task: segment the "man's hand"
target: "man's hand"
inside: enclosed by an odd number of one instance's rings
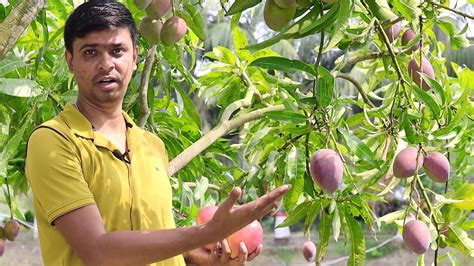
[[[206,225],[207,229],[211,230],[216,236],[222,236],[222,239],[242,228],[253,221],[259,219],[278,207],[279,202],[283,196],[291,187],[290,185],[284,185],[251,202],[241,205],[235,205],[236,201],[241,197],[241,188],[236,187],[231,191],[230,195],[219,207],[211,220]]]

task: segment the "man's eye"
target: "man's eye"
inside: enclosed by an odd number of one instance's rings
[[[84,53],[84,55],[88,56],[95,55],[96,51],[95,53],[95,50],[89,49],[91,50],[86,50]]]
[[[113,50],[113,53],[116,54],[120,54],[124,52],[126,50],[122,48],[117,48]]]

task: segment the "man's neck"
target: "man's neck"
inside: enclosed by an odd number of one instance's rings
[[[107,107],[98,107],[78,100],[76,103],[78,109],[91,123],[96,130],[100,131],[104,130],[106,131],[119,129],[123,128],[125,122],[122,113],[121,105],[111,108]]]

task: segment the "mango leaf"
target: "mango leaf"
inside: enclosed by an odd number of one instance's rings
[[[316,262],[321,262],[321,261],[327,253],[330,237],[331,221],[331,217],[323,210],[321,213],[321,218],[319,226],[319,237],[320,241],[318,247],[316,257]]]
[[[38,96],[41,92],[40,86],[36,82],[32,80],[26,79],[0,78],[0,92],[11,96],[20,97],[33,97]]]
[[[379,222],[385,222],[386,224],[390,224],[397,220],[404,218],[405,214],[405,210],[399,210],[385,215],[379,218],[378,219]]]
[[[341,221],[340,212],[338,208],[337,208],[334,210],[334,214],[332,222],[333,236],[336,242],[338,241],[340,235],[341,225]]]
[[[263,1],[261,0],[236,0],[232,6],[229,9],[226,14],[226,16],[228,16],[241,12],[254,6]]]
[[[417,19],[421,13],[421,9],[417,6],[421,3],[417,0],[394,0],[391,2],[396,11],[397,10],[404,17],[409,21],[411,21]]]
[[[186,4],[183,4],[184,10],[185,12],[182,11],[177,9],[176,11],[178,15],[179,16],[184,19],[187,25],[191,30],[199,39],[203,41],[206,39],[206,35],[205,30],[206,29],[205,24],[200,12],[199,11],[196,7],[196,6],[188,4],[184,3]]]
[[[311,205],[312,207],[313,201],[307,201],[298,205],[288,216],[282,223],[277,226],[279,228],[289,226],[294,224],[298,222],[304,217],[308,214],[308,210]]]
[[[326,49],[330,49],[334,47],[344,36],[345,31],[350,17],[351,17],[352,10],[354,3],[354,1],[347,0],[345,1],[340,1],[340,5],[336,23],[335,23],[333,31]]]
[[[304,224],[305,229],[306,229],[310,228],[313,224],[320,211],[323,207],[324,205],[324,201],[318,200],[320,201],[314,201],[312,205],[309,207],[307,216],[306,217]]]
[[[376,166],[380,166],[378,162],[374,161],[374,157],[375,157],[371,149],[361,140],[356,136],[346,129],[343,128],[339,130],[344,140],[352,152],[361,159],[368,162],[372,165]]]
[[[281,71],[288,73],[295,73],[299,71],[305,72],[315,77],[317,76],[316,72],[313,66],[298,60],[293,60],[282,57],[272,56],[268,57],[262,57],[255,60],[251,62],[249,66],[253,66]]]
[[[343,215],[342,220],[342,224],[346,238],[349,244],[350,251],[349,252],[349,260],[347,265],[365,265],[365,240],[363,232],[361,227],[359,223],[355,219],[352,215],[348,207],[346,206],[341,206],[340,208]]]
[[[0,61],[0,77],[2,77],[11,72],[21,67],[27,66],[26,65],[26,64],[12,53],[8,53],[7,57]]]
[[[334,78],[329,71],[325,68],[321,66],[319,67],[318,68],[319,76],[317,80],[315,85],[316,87],[316,99],[318,103],[321,108],[325,108],[330,105],[331,102],[333,98],[334,90]]]
[[[440,108],[436,101],[432,95],[419,88],[419,87],[415,85],[413,86],[412,86],[414,94],[416,95],[418,101],[420,101],[426,104],[426,105],[432,112],[436,119],[440,117]]]
[[[287,122],[289,121],[297,124],[301,123],[305,123],[307,120],[306,116],[303,115],[299,113],[297,113],[286,111],[271,111],[264,114],[268,117],[273,120]]]
[[[185,93],[179,85],[175,85],[174,87],[178,92],[182,101],[183,101],[184,109],[189,116],[196,125],[200,128],[201,128],[201,119],[196,107],[187,93]]]
[[[291,188],[284,197],[284,205],[286,210],[292,210],[296,204],[299,198],[303,191],[304,185],[304,180],[303,175],[305,170],[305,155],[303,151],[299,147],[293,146],[290,150],[287,155],[286,162],[287,163],[286,172],[289,182],[292,186]]]
[[[458,227],[449,225],[447,242],[450,246],[455,248],[461,251],[465,256],[469,256],[473,257],[474,255],[474,241],[470,238],[466,231],[465,231]]]

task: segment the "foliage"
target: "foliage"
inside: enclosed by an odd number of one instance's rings
[[[450,1],[388,1],[392,8],[382,12],[379,8],[384,1],[346,0],[328,4],[313,0],[312,8],[299,10],[291,24],[271,36],[248,30],[252,20],[262,26],[261,12],[262,0],[223,1],[217,14],[206,13],[197,0],[175,1],[177,14],[186,20],[189,30],[183,41],[173,46],[158,45],[147,88],[151,114],[145,126],[164,140],[170,159],[188,152],[187,148],[210,132],[211,128],[260,112],[259,116],[228,130],[171,178],[175,190],[174,203],[178,225],[191,225],[199,207],[220,201],[235,185],[242,186],[245,195],[242,201],[250,201],[282,183],[292,183],[292,188],[282,201],[289,216],[284,225],[291,225],[303,219],[306,231],[319,220],[318,262],[324,257],[329,241],[343,236],[348,248],[350,265],[363,265],[365,260],[365,238],[361,223],[376,233],[381,223],[402,225],[408,213],[415,214],[429,225],[435,240],[431,247],[436,250],[441,240],[468,256],[474,256],[474,244],[466,231],[473,228],[469,215],[473,208],[473,167],[474,105],[472,99],[474,88],[474,71],[446,60],[443,53],[446,48],[461,49],[470,45],[466,37],[467,23],[461,27],[443,14]],[[50,0],[0,65],[0,181],[15,217],[24,220],[23,211],[17,205],[18,195],[30,191],[23,172],[26,140],[33,128],[56,115],[66,103],[75,101],[77,89],[63,58],[64,48],[62,34],[64,22],[74,6],[73,1]],[[395,154],[407,145],[422,147],[423,151],[438,151],[448,155],[453,170],[447,186],[432,183],[422,171],[407,180],[394,179],[391,167]],[[336,149],[344,163],[344,183],[335,194],[326,194],[312,181],[309,170],[309,157],[320,148]],[[138,120],[141,114],[139,90],[147,53],[151,46],[140,37],[139,68],[134,75],[124,103],[124,110]],[[410,58],[420,58],[421,54],[429,58],[437,78],[423,77],[432,89],[425,92],[410,80],[407,67]],[[423,34],[404,47],[399,39],[389,44],[380,29],[393,21],[402,21],[404,27]],[[311,54],[296,60],[288,58],[271,49],[272,45],[285,42],[294,48],[316,35],[321,44],[312,44]],[[400,188],[403,192],[404,209],[378,217],[372,207],[390,197]],[[218,45],[217,29],[209,36],[209,29],[224,27],[231,36],[229,47]],[[134,7],[132,0],[125,0],[138,24],[145,12]],[[14,1],[8,6],[0,5],[0,22],[9,14]],[[325,55],[330,55],[338,52],[331,65],[323,64]],[[411,45],[421,39],[422,48],[408,54]],[[447,36],[448,44],[437,40],[441,37],[438,28]],[[448,75],[448,66],[453,68],[454,75]]]

